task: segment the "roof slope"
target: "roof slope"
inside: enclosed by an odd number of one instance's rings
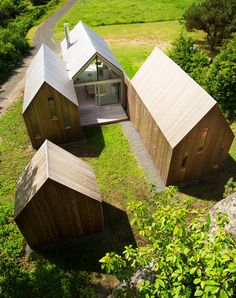
[[[186,73],[173,61],[159,49],[155,48],[131,81],[138,94],[145,105],[170,144],[173,149],[187,134],[208,112],[217,102],[203,89]]]
[[[101,201],[101,197],[96,182],[96,177],[92,168],[89,164],[51,142],[46,140],[29,163],[20,177],[17,183],[17,190],[15,198],[15,212],[14,217],[16,217],[24,208],[27,204],[48,179],[50,179],[67,187],[98,201]]]
[[[28,68],[26,75],[25,90],[24,97],[23,110],[23,114],[44,82],[46,82],[76,105],[78,106],[78,102],[73,85],[73,83],[70,79],[67,71],[65,62],[61,59],[49,48],[44,44],[42,45]]]
[[[70,31],[70,38],[71,46],[67,49],[67,42],[65,38],[62,42],[61,46],[63,58],[67,63],[67,69],[69,70],[71,78],[72,78],[93,58],[95,54],[98,54],[117,68],[121,71],[124,72],[122,68],[116,59],[111,50],[106,43],[101,37],[88,27],[81,21]]]

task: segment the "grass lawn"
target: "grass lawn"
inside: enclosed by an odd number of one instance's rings
[[[30,45],[32,45],[33,39],[36,32],[39,26],[50,16],[57,10],[65,4],[66,0],[59,0],[57,5],[54,6],[48,9],[44,15],[39,19],[35,22],[35,26],[29,29],[26,36],[29,41]]]
[[[121,252],[124,245],[132,243],[135,245],[138,240],[131,228],[126,210],[126,203],[132,199],[148,201],[150,194],[149,186],[143,171],[138,165],[120,125],[116,124],[93,128],[87,128],[84,132],[85,138],[77,144],[66,146],[67,150],[89,162],[94,168],[104,203],[105,234],[87,238],[84,242],[68,243],[66,247],[59,247],[55,250],[27,256],[24,253],[24,241],[13,220],[13,215],[15,187],[17,178],[35,152],[30,145],[26,130],[21,117],[21,109],[22,103],[19,99],[14,106],[0,118],[0,296],[5,298],[16,297],[106,297],[112,288],[117,284],[117,280],[112,276],[102,273],[98,261],[107,251],[114,251]],[[192,1],[188,0],[180,1],[133,1],[121,1],[113,0],[109,1],[81,0],[64,19],[58,25],[55,35],[57,39],[63,39],[62,25],[65,21],[69,21],[71,28],[80,18],[89,25],[98,26],[93,28],[107,40],[127,74],[132,77],[156,44],[165,50],[182,29],[178,21],[181,17],[183,11]],[[187,198],[191,206],[198,208],[203,207],[208,209],[222,198],[223,188],[229,177],[236,176],[236,142],[235,139],[224,172],[216,178],[202,183],[181,188],[175,199],[178,203]],[[232,128],[236,134],[236,124],[232,124]],[[200,38],[202,33],[197,33],[196,38]],[[105,22],[110,26],[100,26]],[[132,24],[140,21],[140,24]]]
[[[180,33],[184,32],[189,35],[198,40],[203,38],[203,33],[200,31],[192,33],[187,33],[179,22],[180,21],[168,21],[164,22],[132,24],[112,25],[93,27],[94,31],[104,38],[111,48],[116,57],[130,78],[132,78],[144,61],[149,55],[156,45],[163,50],[167,50],[173,40],[175,40]],[[57,27],[54,37],[57,41],[61,41],[64,37],[64,31],[59,27]]]
[[[22,255],[24,246],[23,239],[13,221],[13,215],[15,187],[17,178],[35,152],[30,146],[26,130],[21,117],[22,102],[18,101],[11,109],[0,118],[0,240],[0,286],[2,297],[13,297],[16,290],[19,297],[76,297],[103,297],[117,281],[111,276],[102,274],[98,261],[106,252],[111,250],[121,252],[124,246],[131,243],[135,244],[135,239],[125,210],[127,202],[131,199],[147,199],[149,192],[149,186],[145,177],[143,170],[139,167],[119,124],[115,124],[96,128],[89,128],[85,130],[85,139],[78,144],[69,146],[66,149],[89,162],[94,168],[104,203],[105,233],[97,238],[92,237],[81,243],[69,245],[65,248],[56,250],[51,253],[35,255],[29,258]]]
[[[154,0],[145,0],[147,1],[139,0],[105,0],[101,1],[91,0],[81,1],[79,0],[69,13],[59,22],[57,31],[59,28],[63,28],[63,23],[68,22],[70,23],[72,27],[80,20],[81,20],[90,26],[99,26],[115,24],[147,23],[161,21],[169,21],[182,19],[182,14],[188,6],[194,2],[200,2],[200,0],[175,0],[177,1],[169,0],[158,1]]]
[[[83,241],[69,243],[64,247],[59,247],[51,251],[25,256],[23,252],[24,242],[22,237],[12,218],[14,205],[13,201],[15,190],[15,184],[18,176],[35,152],[30,146],[26,130],[21,117],[21,101],[19,100],[11,109],[0,118],[0,237],[0,286],[2,297],[15,297],[15,292],[20,297],[105,297],[118,282],[113,276],[102,274],[98,260],[108,251],[122,252],[123,246],[132,243],[136,245],[138,239],[130,226],[129,219],[125,211],[127,202],[131,199],[148,201],[150,195],[149,186],[143,171],[138,165],[120,125],[116,124],[94,128],[86,128],[85,137],[79,144],[69,145],[65,148],[90,163],[94,168],[104,203],[105,233],[101,235],[92,236]],[[234,141],[225,171],[215,179],[195,185],[181,188],[174,201],[180,202],[184,199],[188,199],[191,207],[209,209],[217,200],[222,199],[223,187],[229,177],[236,175],[236,142]],[[231,126],[236,132],[236,124]]]

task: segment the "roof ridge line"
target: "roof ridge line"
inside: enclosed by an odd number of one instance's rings
[[[97,54],[97,50],[93,42],[90,37],[89,32],[88,34],[87,29],[88,29],[92,30],[90,28],[85,25],[82,21],[80,21],[82,26],[85,31],[89,41]]]

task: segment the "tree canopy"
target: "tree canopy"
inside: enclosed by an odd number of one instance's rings
[[[219,55],[215,57],[209,69],[205,84],[207,91],[217,100],[226,116],[230,119],[236,119],[236,35],[234,38],[228,45]]]
[[[197,82],[201,85],[203,84],[203,80],[204,78],[202,74],[204,73],[204,68],[206,71],[209,64],[209,60],[206,56],[196,45],[196,41],[190,37],[182,34],[173,42],[168,54],[171,59],[172,59],[186,72]]]
[[[183,16],[185,26],[188,31],[201,30],[207,33],[207,39],[210,49],[212,58],[217,45],[221,44],[223,40],[228,38],[231,34],[231,33],[236,31],[236,0],[207,0],[199,4],[193,3],[186,11]]]

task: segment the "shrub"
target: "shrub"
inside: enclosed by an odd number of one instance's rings
[[[0,30],[0,70],[1,68],[0,77],[0,81],[2,81],[6,76],[17,64],[29,48],[28,42],[26,40],[20,31],[16,28],[13,29],[15,30],[4,29]]]
[[[50,2],[52,0],[30,0],[30,1],[34,6],[43,5],[44,5]]]
[[[190,37],[184,36],[182,33],[172,44],[172,46],[168,53],[171,59],[172,59],[186,72],[196,81],[200,84],[203,84],[204,78],[204,73],[207,69],[209,65],[209,61],[205,54],[199,49],[196,47],[195,40]]]
[[[223,197],[225,198],[234,193],[236,193],[236,180],[235,182],[234,178],[231,177],[228,181],[226,185],[225,185]]]
[[[211,66],[210,66],[206,81],[206,88],[209,93],[217,100],[226,116],[230,120],[236,119],[236,58],[236,35],[234,38],[228,45],[219,55],[215,57]]]
[[[129,293],[128,297],[132,297],[131,293],[136,297],[207,297],[232,297],[236,292],[235,286],[236,276],[236,244],[223,228],[224,224],[228,222],[227,218],[219,213],[218,226],[212,240],[209,235],[210,217],[203,217],[203,213],[195,210],[189,211],[185,206],[181,207],[173,203],[163,204],[158,201],[154,210],[150,211],[144,203],[139,202],[131,203],[129,208],[133,216],[133,223],[138,232],[146,241],[147,245],[135,248],[131,246],[126,246],[122,256],[112,252],[107,254],[100,260],[102,268],[109,273],[113,273],[121,280],[127,280],[127,287],[122,290],[122,297],[126,297],[124,293]],[[155,277],[153,282],[145,280],[139,284],[138,288],[133,288],[130,283],[131,277],[137,270],[151,264],[154,264],[152,271]]]

